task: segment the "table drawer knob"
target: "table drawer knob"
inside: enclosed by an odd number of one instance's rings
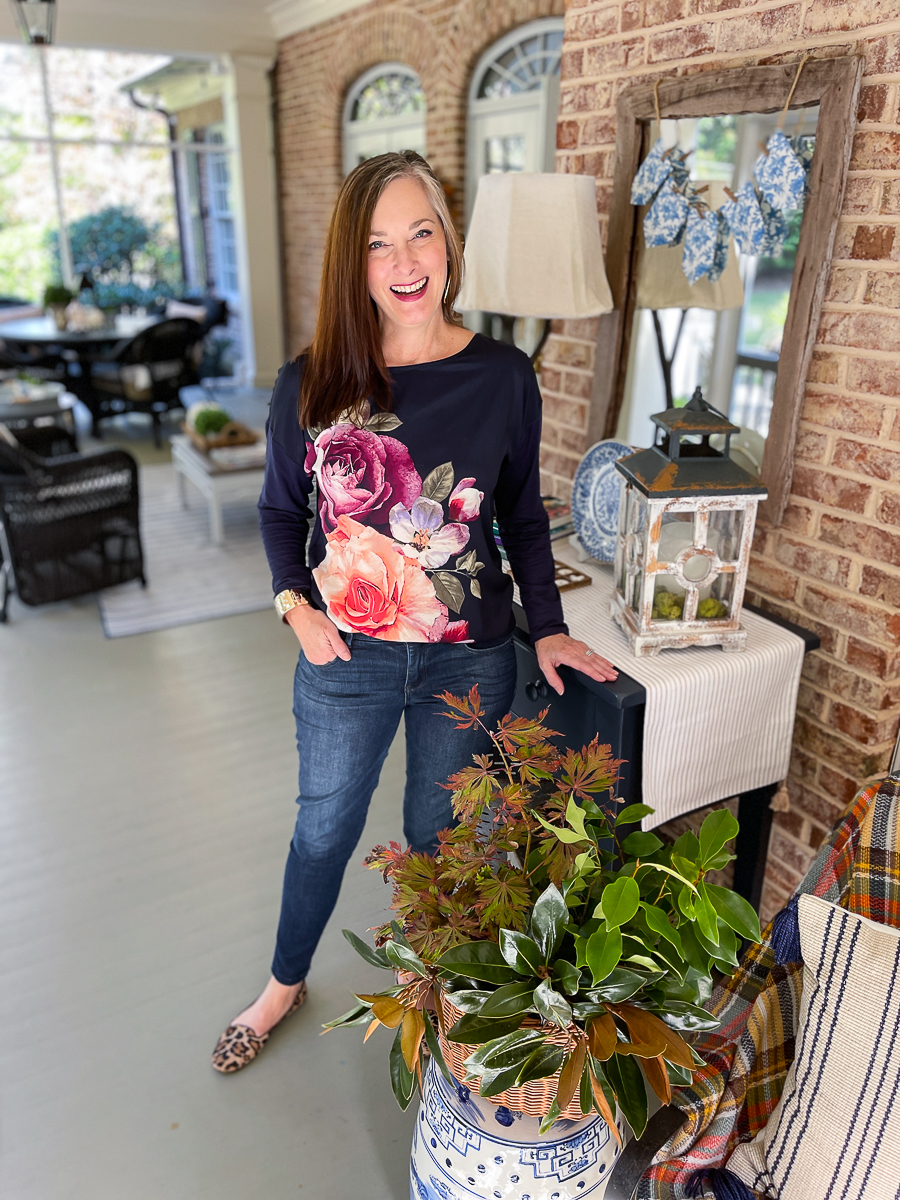
[[[535,681],[526,683],[525,688],[525,693],[529,700],[534,701],[545,698],[549,695],[549,688],[543,678]]]

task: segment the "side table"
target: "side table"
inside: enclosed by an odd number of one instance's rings
[[[206,499],[209,512],[211,541],[216,545],[222,545],[224,541],[224,532],[222,516],[222,500],[227,497],[230,483],[239,475],[245,482],[248,477],[257,477],[261,489],[264,473],[264,465],[254,463],[244,466],[224,466],[197,450],[187,435],[177,434],[170,439],[173,464],[178,482],[180,500],[184,508],[188,506],[186,480],[190,481]]]
[[[602,744],[610,744],[613,756],[624,760],[616,793],[627,804],[642,802],[642,759],[646,692],[643,685],[619,669],[618,679],[604,684],[566,666],[558,669],[566,689],[562,697],[556,695],[543,678],[528,633],[524,612],[517,603],[514,608],[518,627],[514,636],[518,668],[516,693],[512,708],[516,715],[530,718],[549,706],[547,724],[559,731],[565,743],[578,748],[598,735]],[[734,889],[759,909],[772,816],[769,805],[781,780],[773,780],[771,784],[740,794],[738,816],[741,827],[736,843]],[[806,654],[820,646],[818,635],[745,604],[747,608],[803,638]]]

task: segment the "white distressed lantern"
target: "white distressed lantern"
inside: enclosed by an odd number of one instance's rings
[[[705,401],[699,387],[687,405],[652,416],[656,429],[654,446],[618,460],[616,467],[622,476],[612,615],[627,634],[635,655],[657,654],[662,648],[721,645],[725,651],[743,650],[746,638],[740,619],[758,503],[768,494],[757,479],[729,458],[730,438],[740,429]],[[714,435],[724,435],[724,448],[718,451],[709,444]]]

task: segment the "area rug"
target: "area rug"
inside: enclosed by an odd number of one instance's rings
[[[271,578],[260,538],[256,505],[259,492],[259,475],[253,474],[233,480],[231,494],[223,503],[224,545],[216,546],[211,543],[207,504],[195,487],[187,482],[188,509],[181,506],[174,468],[169,463],[140,467],[140,519],[148,586],[143,589],[137,580],[97,594],[105,634],[111,639],[264,609],[272,603]]]

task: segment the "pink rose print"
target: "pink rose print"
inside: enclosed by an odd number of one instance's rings
[[[443,512],[441,504],[420,495],[409,509],[402,504],[396,504],[390,511],[390,528],[398,550],[406,557],[416,560],[422,568],[431,570],[443,566],[453,554],[458,553],[469,541],[469,532],[463,525],[452,523],[442,526]]]
[[[441,642],[462,642],[470,640],[469,636],[468,621],[464,620],[449,622],[445,629],[441,638]]]
[[[336,529],[326,536],[327,546],[325,558],[312,572],[330,617],[339,628],[348,632],[358,632],[387,640],[425,642],[440,641],[448,627],[448,609],[437,599],[432,583],[419,564],[399,553],[389,538],[345,515],[337,517]]]
[[[456,521],[471,521],[477,517],[485,494],[473,486],[476,482],[474,478],[465,478],[458,483],[451,493],[448,502],[451,517]]]
[[[389,509],[398,503],[408,505],[420,494],[422,484],[405,444],[393,438],[379,435],[345,421],[321,432],[307,452],[304,469],[316,476],[320,495],[320,515],[324,529],[333,529],[342,515],[360,517],[376,524],[387,523]]]

